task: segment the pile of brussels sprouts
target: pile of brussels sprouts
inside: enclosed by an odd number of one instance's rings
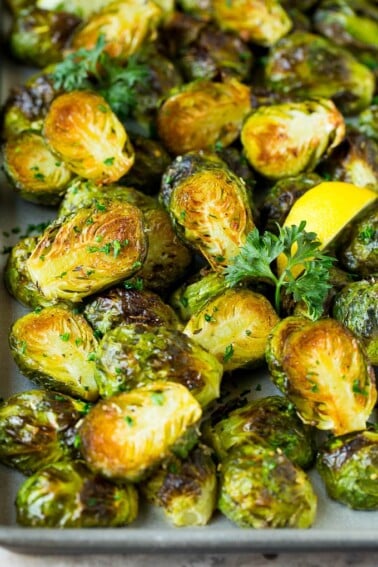
[[[306,471],[315,463],[331,498],[358,510],[378,510],[378,428],[368,421],[377,399],[373,366],[378,364],[378,215],[376,200],[345,228],[331,251],[334,257],[320,319],[308,318],[302,302],[283,292],[278,314],[267,277],[248,278],[233,286],[226,274],[253,229],[277,235],[293,204],[307,191],[327,180],[378,190],[378,101],[375,88],[378,65],[378,8],[370,0],[265,0],[113,0],[6,0],[13,19],[8,43],[13,57],[43,68],[23,85],[13,88],[4,104],[2,125],[4,165],[9,182],[23,199],[45,206],[59,206],[55,220],[39,235],[22,238],[11,250],[5,270],[5,284],[10,294],[31,311],[13,323],[9,337],[10,350],[21,372],[40,388],[17,393],[0,404],[0,461],[29,476],[20,487],[16,501],[18,523],[27,526],[69,527],[124,526],[137,519],[139,497],[162,508],[168,520],[176,526],[206,525],[218,510],[242,528],[310,527],[315,520],[317,498]],[[254,368],[266,364],[277,391],[276,396],[254,399]],[[237,384],[242,374],[251,378],[248,396],[221,403],[227,384]]]

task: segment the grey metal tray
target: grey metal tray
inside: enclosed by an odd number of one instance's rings
[[[17,488],[22,480],[22,476],[0,465],[0,545],[22,552],[57,553],[104,552],[108,553],[125,552],[154,552],[159,550],[169,552],[238,552],[243,551],[272,553],[278,551],[343,550],[352,549],[369,550],[378,549],[378,512],[355,512],[328,499],[316,473],[310,473],[319,498],[317,519],[314,527],[308,530],[258,530],[237,528],[220,515],[215,515],[210,524],[203,528],[174,528],[167,524],[159,510],[148,508],[142,509],[139,518],[131,527],[125,528],[60,530],[56,529],[32,529],[16,527],[14,501]],[[11,323],[26,311],[6,293],[0,277],[0,397],[4,398],[15,392],[34,387],[31,383],[20,375],[8,351],[8,331]],[[17,226],[23,231],[29,224],[36,224],[54,217],[55,210],[40,207],[24,202],[10,190],[2,177],[0,183],[0,249],[17,241],[17,233],[5,238],[3,231],[11,232]],[[250,384],[254,397],[267,395],[275,391],[266,374],[252,372],[245,378]],[[1,66],[3,96],[12,85],[20,82],[24,75],[23,68],[3,62]],[[4,267],[6,256],[2,254],[0,258],[0,271]],[[254,391],[257,384],[262,384],[261,392]],[[240,386],[244,391],[246,386],[245,382]]]

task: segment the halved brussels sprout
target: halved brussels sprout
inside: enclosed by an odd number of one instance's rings
[[[297,317],[288,317],[276,325],[270,336],[267,349],[267,362],[274,382],[279,388],[295,405],[298,414],[302,421],[323,430],[332,430],[336,436],[363,429],[377,399],[373,368],[369,364],[357,339],[352,333],[336,320],[330,319],[322,319],[315,322]]]
[[[125,202],[109,201],[105,203],[97,202],[93,207],[80,209],[77,213],[51,223],[40,238],[36,247],[27,261],[27,268],[33,281],[48,299],[60,299],[78,302],[85,297],[108,287],[135,273],[141,266],[145,257],[147,246],[144,229],[142,212],[136,207]]]
[[[266,70],[266,77],[270,87],[273,91],[286,95],[304,97],[321,97],[332,98],[337,106],[343,114],[355,114],[370,105],[373,96],[375,83],[373,74],[368,68],[360,63],[347,51],[331,42],[325,38],[314,34],[298,31],[283,39],[272,49],[267,61]]]
[[[348,435],[344,437],[329,439],[319,450],[317,460],[317,469],[325,484],[329,496],[353,509],[360,510],[378,510],[378,427],[371,426],[365,431]]]
[[[218,142],[224,147],[230,145],[237,137],[241,129],[243,120],[250,110],[250,88],[233,78],[221,84],[203,79],[186,84],[176,93],[167,98],[158,111],[157,120],[158,133],[164,144],[171,153],[177,155],[194,150],[211,148]]]
[[[63,12],[57,12],[43,9],[33,8],[18,12],[17,16],[13,19],[10,37],[10,46],[12,54],[23,62],[40,67],[42,67],[61,60],[63,51],[81,20],[74,15]]]
[[[129,392],[120,394],[99,402],[84,419],[80,429],[81,451],[90,468],[106,477],[120,480],[139,481],[153,468],[174,454],[185,457],[197,442],[197,437],[195,427],[202,414],[201,406],[184,386],[170,382],[157,381]]]
[[[158,380],[175,382],[185,385],[202,406],[207,405],[218,397],[223,370],[222,366],[213,355],[208,352],[194,341],[179,331],[162,327],[156,327],[134,324],[122,324],[105,334],[99,346],[97,353],[97,381],[100,393],[103,397],[107,397],[120,391],[135,388]]]
[[[143,492],[149,501],[163,508],[166,518],[176,527],[191,526],[202,526],[208,523],[216,507],[217,487],[216,469],[209,448],[202,445],[193,450],[186,459],[173,458],[157,470],[142,486]]]
[[[142,136],[132,136],[132,144],[135,151],[135,161],[133,166],[126,176],[122,178],[122,183],[136,188],[146,194],[157,194],[160,188],[161,177],[170,164],[172,159],[159,141],[146,138]]]
[[[305,171],[313,171],[322,156],[340,143],[345,136],[345,124],[342,116],[331,100],[322,99],[299,102],[291,102],[268,106],[261,106],[249,115],[243,126],[241,137],[246,156],[251,165],[260,173],[266,177],[274,179],[297,175]]]
[[[213,423],[211,417],[207,425],[205,422],[204,435],[205,439],[214,449],[218,457],[222,462],[234,447],[256,442],[256,435],[262,438],[267,444],[275,449],[279,449],[295,464],[303,468],[308,468],[312,464],[315,454],[314,441],[311,428],[302,424],[295,411],[294,405],[286,398],[279,396],[270,396],[261,399],[248,402],[241,407],[232,411],[221,420]]]
[[[52,306],[23,316],[14,323],[11,329],[9,337],[10,349],[16,363],[25,375],[45,388],[59,391],[86,400],[93,401],[98,398],[98,390],[95,378],[95,367],[94,358],[98,343],[91,328],[84,317],[60,306]]]
[[[336,295],[333,307],[333,317],[339,321],[356,335],[361,341],[365,347],[367,355],[371,363],[378,366],[378,281],[370,281],[365,280],[357,282],[349,283]]]
[[[126,484],[118,486],[90,472],[82,461],[63,461],[48,466],[39,471],[22,484],[16,497],[17,519],[18,523],[24,526],[35,527],[48,527],[63,528],[124,526],[134,521],[138,513],[138,494],[134,486]]]
[[[217,358],[223,365],[225,371],[229,371],[247,366],[261,364],[265,359],[265,351],[269,333],[279,320],[278,316],[269,301],[262,295],[247,289],[229,289],[209,301],[203,307],[190,318],[184,330],[186,334],[205,348]]]
[[[102,293],[90,301],[86,306],[83,313],[86,318],[97,333],[104,334],[118,326],[122,323],[133,324],[142,324],[152,326],[163,326],[169,329],[180,329],[180,324],[177,315],[170,306],[165,303],[158,295],[150,291],[141,289],[132,289],[130,285],[130,289],[123,287],[118,287]],[[124,286],[128,286],[127,281]]]
[[[124,128],[103,97],[88,91],[73,91],[59,96],[52,102],[44,123],[44,136],[54,152],[60,157],[71,170],[82,177],[93,180],[99,183],[108,184],[116,181],[128,172],[134,161],[134,153]]]
[[[184,156],[179,156],[163,176],[160,197],[161,201],[169,212],[175,228],[182,239],[194,248],[203,254],[213,269],[219,271],[228,264],[239,253],[239,247],[243,245],[247,235],[254,226],[248,195],[244,182],[231,171],[222,160],[214,154],[206,154],[192,152]]]
[[[56,205],[61,199],[72,177],[72,173],[62,161],[58,160],[52,152],[41,134],[31,131],[24,131],[16,136],[9,139],[4,146],[4,165],[5,171],[12,184],[24,199],[36,203],[47,205]]]
[[[315,520],[317,504],[317,498],[310,481],[304,471],[294,465],[282,452],[274,450],[256,436],[255,443],[248,444],[233,450],[221,465],[220,492],[218,504],[219,510],[240,527],[267,528],[309,528]]]
[[[145,41],[150,41],[156,39],[156,30],[162,18],[163,11],[156,3],[150,0],[116,0],[106,5],[100,10],[92,15],[84,25],[75,34],[72,41],[72,47],[76,50],[80,48],[93,49],[98,41],[99,36],[103,35],[106,42],[104,51],[114,58],[120,58],[125,60],[139,49]]]
[[[15,468],[26,474],[32,474],[44,466],[68,457],[79,456],[75,445],[76,423],[88,412],[89,404],[59,393],[40,390],[31,390],[16,394],[0,404],[0,462]]]
[[[242,39],[267,47],[273,45],[290,31],[292,23],[287,13],[277,0],[232,0],[228,3],[223,0],[213,0],[212,5],[216,22],[222,30],[232,31],[238,34]]]
[[[41,9],[50,10],[57,12],[64,12],[77,15],[77,16],[86,20],[94,13],[98,11],[111,2],[111,0],[36,0],[36,6]]]
[[[373,208],[368,210],[361,219],[353,223],[350,233],[346,242],[343,243],[343,247],[337,252],[343,267],[347,270],[365,277],[378,273],[378,209],[375,204]]]

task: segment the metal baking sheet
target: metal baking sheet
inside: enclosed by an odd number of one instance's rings
[[[215,514],[210,524],[202,528],[173,528],[165,520],[160,510],[149,507],[142,507],[138,520],[128,528],[90,529],[34,529],[18,527],[16,523],[14,502],[17,489],[23,476],[0,465],[0,545],[20,552],[55,553],[120,552],[153,552],[157,551],[174,552],[237,552],[244,551],[269,553],[278,551],[343,550],[352,549],[369,550],[378,549],[378,512],[356,512],[328,499],[316,473],[310,472],[319,499],[317,518],[313,528],[306,530],[283,529],[269,530],[239,529],[219,514]],[[43,208],[22,201],[7,185],[2,177],[0,183],[0,250],[16,242],[18,237],[11,229],[21,229],[21,233],[31,224],[36,224],[54,218],[55,209]],[[11,299],[0,281],[0,397],[4,398],[18,391],[33,388],[33,384],[21,376],[9,353],[8,346],[8,331],[12,322],[27,311]],[[253,397],[268,395],[276,392],[265,373],[251,371],[240,386],[242,392],[249,383]],[[24,77],[22,66],[10,65],[3,61],[1,66],[3,99],[12,84],[20,83]],[[0,270],[4,267],[6,255],[0,254]],[[257,384],[261,384],[261,391],[255,391]],[[11,233],[11,237],[5,237],[3,231]]]

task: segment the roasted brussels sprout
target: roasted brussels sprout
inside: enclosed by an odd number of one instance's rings
[[[174,454],[185,457],[197,442],[196,425],[202,414],[200,405],[184,386],[170,382],[157,381],[147,386],[138,388],[126,393],[122,393],[99,402],[84,419],[80,429],[81,451],[90,468],[106,477],[122,480],[138,481],[155,467]]]
[[[319,99],[300,102],[291,102],[268,106],[261,106],[251,113],[244,123],[241,135],[241,139],[248,161],[257,171],[268,178],[279,179],[283,177],[294,176],[306,171],[312,171],[322,156],[341,142],[345,134],[345,126],[343,118],[331,100],[325,99]]]
[[[283,39],[272,49],[266,64],[266,76],[269,86],[273,91],[286,95],[304,97],[321,97],[332,98],[337,106],[343,114],[353,114],[363,110],[370,104],[373,96],[375,83],[373,74],[369,69],[360,63],[346,50],[332,43],[325,38],[314,34],[298,31]]]
[[[177,315],[170,306],[165,303],[158,295],[150,291],[141,289],[129,289],[122,287],[118,287],[102,293],[90,301],[86,306],[83,312],[86,318],[97,333],[104,334],[118,326],[122,323],[133,324],[142,324],[152,326],[164,326],[167,328],[178,329],[180,325]]]
[[[304,173],[297,176],[283,178],[277,181],[269,190],[263,200],[260,210],[260,223],[264,229],[277,234],[278,229],[277,224],[282,226],[292,206],[299,197],[303,195],[306,191],[319,184],[324,180],[316,173]]]
[[[50,224],[40,238],[36,247],[27,261],[27,268],[33,281],[39,288],[47,299],[60,299],[78,302],[85,297],[112,285],[133,274],[140,268],[145,257],[147,244],[144,229],[142,213],[138,208],[125,202],[110,201],[105,203],[97,202],[92,208],[84,208],[76,213]]]
[[[338,255],[344,268],[351,272],[356,273],[362,276],[368,276],[378,273],[378,208],[375,204],[374,208],[368,210],[361,219],[353,223],[352,228],[347,240],[339,251]]]
[[[279,320],[278,316],[269,301],[262,295],[247,289],[229,289],[212,299],[201,309],[190,318],[184,330],[186,334],[205,348],[211,353],[223,364],[224,370],[228,371],[247,366],[261,364],[265,358],[265,351],[269,333]]]
[[[348,119],[348,124],[352,126],[352,128],[363,134],[368,138],[372,138],[376,142],[378,142],[378,104],[373,104],[362,112],[356,117],[352,117]]]
[[[330,497],[354,509],[361,510],[378,510],[378,427],[371,426],[365,431],[348,435],[344,437],[329,439],[319,450],[317,461],[317,468],[326,486],[327,492]]]
[[[9,337],[10,349],[16,363],[24,374],[37,383],[48,389],[57,390],[85,400],[93,401],[98,398],[98,391],[95,379],[95,366],[94,359],[97,346],[97,341],[91,328],[83,316],[63,307],[53,306],[29,313],[17,320],[12,326]]]
[[[143,491],[149,501],[161,507],[169,521],[175,526],[179,527],[188,526],[202,526],[208,523],[216,506],[217,487],[216,468],[211,456],[211,451],[203,445],[194,449],[185,460],[173,458],[157,470],[142,486]]]
[[[134,161],[134,154],[124,128],[103,97],[88,91],[73,91],[61,95],[54,99],[50,107],[44,123],[44,134],[53,151],[59,156],[72,171],[86,179],[91,179],[99,183],[107,184],[116,181],[128,172]]]
[[[211,148],[218,142],[224,147],[230,145],[237,137],[240,131],[243,120],[250,110],[250,88],[235,79],[231,79],[223,83],[212,82],[204,79],[192,82],[185,85],[176,93],[167,98],[158,111],[157,120],[157,127],[159,136],[169,151],[175,155],[183,154],[192,150]]]
[[[112,1],[110,0],[36,0],[36,7],[47,10],[52,10],[58,12],[64,12],[76,15],[86,21],[93,13],[97,12]]]
[[[87,412],[89,408],[88,403],[76,400],[60,393],[41,390],[31,390],[16,394],[0,404],[0,462],[15,468],[26,474],[32,474],[44,466],[68,457],[78,456],[75,444],[76,424]]]
[[[35,66],[42,67],[60,61],[62,57],[62,52],[68,43],[75,29],[79,24],[81,20],[74,15],[63,12],[58,12],[47,10],[43,10],[36,8],[20,11],[13,20],[10,38],[10,47],[13,55],[24,62]]]
[[[256,441],[233,450],[221,464],[220,492],[218,507],[227,517],[241,527],[266,528],[307,528],[311,526],[315,518],[317,503],[317,497],[307,476],[302,470],[294,465],[283,453],[268,446],[256,436]]]
[[[161,177],[171,162],[171,158],[159,141],[146,138],[142,136],[132,136],[132,144],[135,151],[135,161],[133,167],[122,179],[122,183],[135,188],[148,195],[157,194],[160,188]]]
[[[267,348],[267,362],[274,382],[278,387],[295,405],[298,414],[302,421],[323,430],[332,430],[336,436],[363,429],[377,399],[373,368],[369,364],[359,343],[352,333],[336,320],[330,319],[322,319],[315,322],[298,317],[288,317],[276,325],[270,336]]]
[[[302,424],[295,411],[294,405],[285,398],[280,396],[270,396],[261,399],[248,402],[240,408],[234,410],[218,422],[213,423],[211,419],[205,424],[204,433],[205,439],[214,449],[218,457],[222,462],[234,447],[256,442],[256,435],[260,437],[269,445],[275,449],[279,449],[295,464],[303,468],[311,467],[314,457],[314,441],[310,427]]]
[[[35,527],[50,527],[63,528],[124,526],[131,523],[136,519],[138,511],[138,493],[132,485],[125,484],[118,486],[88,471],[84,463],[80,461],[71,462],[63,461],[45,467],[24,482],[21,486],[16,498],[17,518],[18,523],[24,526]]]
[[[356,335],[364,345],[366,350],[367,355],[371,363],[378,366],[378,281],[374,281],[362,280],[364,281],[354,282],[347,285],[336,295],[333,307],[333,317],[339,321]]]
[[[222,0],[213,0],[212,5],[214,12],[214,17],[217,23],[222,30],[232,31],[240,35],[242,39],[264,46],[269,46],[273,45],[290,31],[292,23],[287,13],[277,0],[233,0],[229,3]]]
[[[105,334],[99,346],[97,353],[97,381],[100,393],[103,397],[107,397],[120,391],[132,389],[157,380],[176,382],[184,385],[201,404],[205,406],[218,397],[223,370],[222,366],[215,357],[194,341],[179,331],[162,327],[156,327],[134,324],[122,324]]]
[[[213,269],[220,270],[229,263],[231,259],[237,255],[240,246],[244,244],[247,235],[254,225],[247,191],[244,182],[238,177],[214,154],[206,154],[192,152],[184,156],[179,156],[163,176],[160,197],[161,201],[169,212],[173,223],[180,237],[194,248],[203,254]]]
[[[39,133],[31,131],[25,131],[8,140],[4,148],[4,166],[6,174],[14,187],[24,199],[36,203],[47,205],[56,205],[61,199],[72,177],[72,173],[61,160],[57,160],[44,139]]]
[[[94,49],[100,35],[103,35],[106,42],[104,49],[111,57],[125,60],[139,49],[145,41],[156,39],[156,31],[163,14],[162,9],[154,2],[150,0],[116,0],[106,5],[100,10],[92,15],[86,23],[78,31],[74,36],[72,42],[72,48],[76,50],[80,48]]]

